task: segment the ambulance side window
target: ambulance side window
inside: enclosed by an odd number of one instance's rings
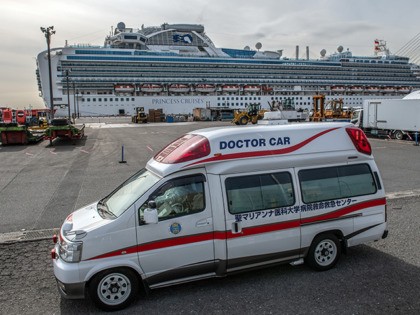
[[[303,170],[298,172],[301,189],[303,203],[309,203],[338,199],[364,195],[375,194],[377,190],[376,184],[370,168],[368,164],[359,164],[355,165],[350,165]]]
[[[155,201],[158,212],[159,221],[172,218],[191,214],[203,211],[205,208],[205,196],[204,187],[205,177],[201,174],[183,177],[173,179],[168,181],[155,191],[150,197],[140,208],[140,221],[147,206],[150,199]]]
[[[243,176],[227,178],[225,182],[227,194],[229,212],[233,214],[277,208],[281,207],[290,206],[295,203],[295,199],[291,176],[289,172],[280,172],[282,173],[264,174]]]

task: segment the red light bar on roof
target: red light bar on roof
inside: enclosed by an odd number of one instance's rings
[[[369,155],[373,154],[372,153],[371,147],[365,134],[361,129],[357,128],[346,128],[346,130],[356,149],[360,152]]]
[[[207,138],[203,136],[191,134],[187,134],[172,142],[154,156],[154,159],[159,162],[167,164],[172,164],[181,163],[198,159],[206,156],[210,154],[210,144]]]

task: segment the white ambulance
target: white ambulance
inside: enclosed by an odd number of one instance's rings
[[[55,275],[60,293],[67,298],[84,298],[87,293],[99,307],[105,310],[122,309],[132,302],[141,286],[152,289],[205,278],[225,276],[230,273],[277,263],[306,263],[317,270],[328,270],[335,265],[342,251],[351,246],[387,237],[386,202],[384,188],[367,139],[363,132],[349,123],[307,123],[292,125],[212,128],[191,132],[172,142],[147,163],[146,167],[130,178],[108,196],[69,215],[64,222],[52,253]]]

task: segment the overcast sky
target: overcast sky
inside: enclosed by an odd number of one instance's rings
[[[373,42],[375,38],[386,40],[391,52],[396,52],[420,32],[420,4],[419,0],[279,0],[80,0],[0,0],[0,31],[2,46],[0,53],[1,73],[0,106],[20,107],[29,105],[36,106],[42,105],[43,101],[38,95],[35,73],[36,67],[35,58],[39,52],[46,49],[46,40],[39,27],[55,26],[56,34],[52,36],[52,47],[62,47],[67,39],[69,44],[87,43],[97,45],[103,45],[105,36],[121,21],[128,27],[155,26],[165,23],[182,23],[203,24],[207,35],[211,38],[217,47],[242,48],[248,45],[253,49],[258,41],[262,43],[262,50],[283,50],[283,56],[294,57],[296,44],[300,46],[300,56],[304,57],[306,45],[310,47],[310,58],[318,58],[320,50],[324,48],[329,53],[334,52],[339,45],[350,49],[354,55],[373,55]]]

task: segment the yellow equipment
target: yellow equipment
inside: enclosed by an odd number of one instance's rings
[[[352,117],[352,112],[349,110],[344,110],[343,107],[344,103],[342,98],[338,99],[334,99],[328,102],[325,108],[325,118],[328,119],[351,119]]]
[[[252,124],[256,124],[259,119],[262,119],[266,110],[261,110],[261,105],[259,104],[249,104],[246,111],[235,111],[234,113],[234,117],[232,121],[232,123],[236,124],[237,125],[246,125],[251,120]]]
[[[135,108],[136,112],[136,115],[132,116],[132,122],[135,123],[147,123],[148,118],[147,115],[144,110],[144,107],[137,107]]]
[[[312,121],[316,122],[325,120],[325,110],[324,106],[325,102],[325,95],[321,94],[317,95],[319,94],[313,96],[313,113],[311,118],[309,119]]]

